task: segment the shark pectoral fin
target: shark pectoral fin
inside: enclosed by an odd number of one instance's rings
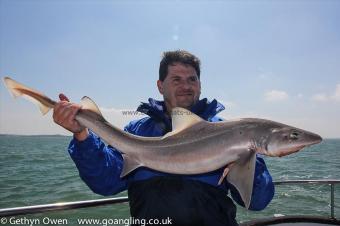
[[[103,116],[99,108],[95,102],[90,98],[86,96],[84,96],[81,100],[82,109],[90,110],[98,114],[103,117]]]
[[[227,178],[228,182],[235,186],[239,193],[244,203],[246,208],[249,209],[250,204],[252,195],[253,186],[255,169],[256,159],[256,155],[254,152],[250,152],[252,153],[246,157],[248,158],[244,159],[241,159],[233,164],[228,173]]]
[[[142,164],[136,160],[137,159],[133,157],[125,154],[122,154],[124,161],[123,165],[123,169],[120,176],[121,178],[127,175],[139,167],[143,166],[143,164]]]

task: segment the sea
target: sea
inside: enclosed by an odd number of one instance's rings
[[[5,208],[29,206],[34,205],[108,198],[93,193],[79,177],[77,169],[66,149],[72,137],[56,135],[36,136],[0,135],[0,209]],[[313,179],[340,179],[340,139],[325,139],[322,143],[306,148],[299,152],[282,158],[264,157],[274,181]],[[330,202],[331,192],[331,185],[311,184],[297,184],[293,185],[277,185],[274,198],[267,208],[261,211],[249,211],[237,205],[237,218],[238,222],[277,216],[292,215],[305,215],[329,217],[331,212]],[[1,219],[0,225],[100,225],[104,226],[111,225],[127,225],[134,220],[130,218],[128,203],[118,204],[72,210],[67,210],[36,214],[24,215]],[[340,183],[335,188],[335,216],[340,219]],[[123,192],[112,197],[127,196],[127,192]]]

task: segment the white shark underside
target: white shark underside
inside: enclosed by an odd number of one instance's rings
[[[172,126],[173,130],[162,137],[143,137],[130,134],[112,125],[104,119],[95,103],[89,97],[84,97],[81,102],[82,108],[76,116],[76,120],[83,126],[87,127],[109,144],[121,152],[124,159],[124,165],[121,177],[125,176],[140,166],[147,167],[162,172],[185,175],[207,173],[222,168],[226,168],[225,173],[221,178],[220,183],[226,175],[228,181],[236,187],[247,208],[249,208],[252,192],[256,159],[256,153],[279,157],[296,152],[307,146],[318,143],[322,140],[319,135],[273,121],[253,118],[239,119],[213,123],[205,121],[198,116],[183,108],[175,108],[172,112]],[[53,108],[56,102],[42,94],[19,83],[5,76],[4,81],[9,90],[15,97],[22,96],[37,104],[44,115],[49,109]]]

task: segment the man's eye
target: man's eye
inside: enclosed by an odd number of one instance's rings
[[[190,77],[190,81],[194,82],[198,80],[196,76],[192,76],[194,77]]]

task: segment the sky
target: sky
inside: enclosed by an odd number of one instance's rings
[[[277,121],[317,133],[326,138],[340,138],[340,1],[333,0],[259,1],[146,1],[65,0],[57,1],[28,0],[24,1],[8,0],[0,0],[0,77],[8,76],[45,94],[53,99],[57,99],[59,93],[64,93],[74,102],[79,102],[84,95],[91,97],[100,107],[108,121],[122,128],[129,121],[141,116],[125,116],[123,110],[135,110],[141,102],[146,102],[150,97],[162,100],[156,86],[160,59],[163,51],[185,49],[198,56],[202,63],[201,73],[202,91],[201,98],[216,99],[225,105],[226,110],[218,115],[226,119],[245,117],[263,118]],[[51,112],[43,117],[35,106],[23,99],[13,99],[4,86],[0,83],[0,134],[22,134],[26,135],[53,134],[72,135],[53,122]]]

